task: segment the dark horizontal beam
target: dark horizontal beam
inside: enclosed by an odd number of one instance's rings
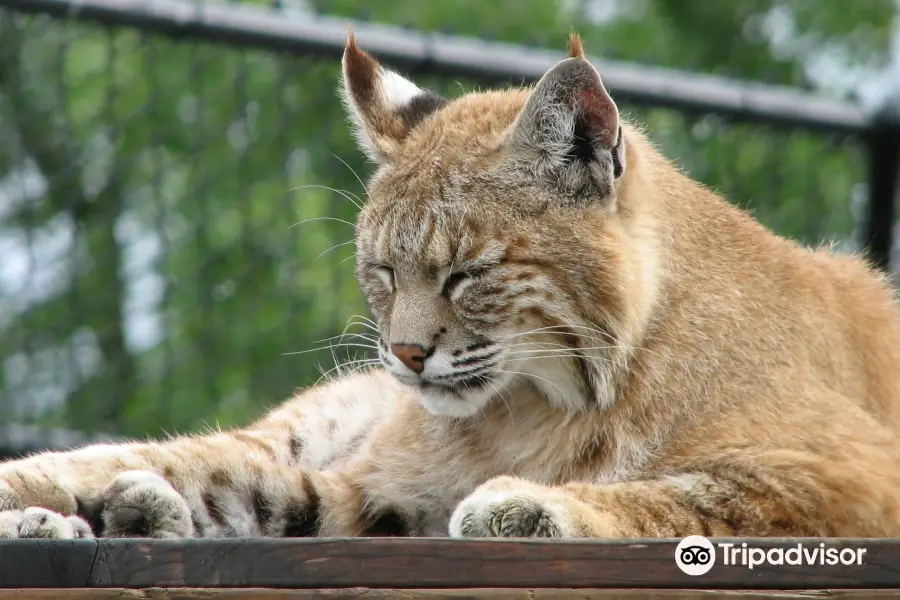
[[[899,597],[899,591],[847,590],[819,590],[798,593],[777,591],[738,592],[728,591],[715,592],[695,589],[669,590],[655,590],[648,595],[648,590],[543,588],[417,589],[378,589],[365,587],[297,590],[252,588],[153,588],[142,590],[115,588],[46,589],[38,590],[0,590],[0,600],[649,600],[711,600],[716,597],[731,600],[807,600],[831,598],[842,600],[873,600]]]
[[[530,588],[757,589],[776,590],[805,589],[900,589],[900,540],[846,539],[803,539],[711,540],[716,544],[729,542],[739,549],[743,541],[760,550],[803,548],[809,552],[825,547],[855,553],[864,548],[863,564],[755,566],[724,564],[720,545],[711,571],[694,577],[682,573],[674,561],[677,540],[584,541],[405,539],[398,538],[322,539],[318,538],[155,541],[117,539],[68,541],[26,540],[0,542],[0,588],[158,587],[315,589],[320,588]]]
[[[343,51],[348,25],[352,25],[362,46],[385,62],[410,71],[435,73],[491,81],[534,81],[563,56],[562,50],[537,49],[454,36],[426,33],[311,14],[286,13],[276,9],[233,3],[171,0],[0,0],[0,6],[31,13],[47,13],[59,17],[99,21],[111,25],[126,25],[168,35],[310,55],[338,58]],[[636,104],[673,108],[694,113],[714,113],[750,121],[848,134],[862,133],[869,126],[869,117],[861,107],[784,87],[742,82],[718,77],[592,58],[616,97]]]

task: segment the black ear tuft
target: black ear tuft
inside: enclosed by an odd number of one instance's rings
[[[617,179],[623,175],[625,170],[625,143],[621,128],[619,126],[617,143],[611,151],[613,164],[613,176]]]
[[[384,68],[372,57],[359,48],[351,31],[348,38],[342,61],[343,84],[342,94],[353,122],[355,134],[362,150],[375,162],[388,162],[413,128],[429,115],[442,107],[447,101],[431,91],[420,88],[397,73]]]

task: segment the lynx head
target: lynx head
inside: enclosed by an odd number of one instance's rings
[[[377,165],[357,227],[357,276],[380,328],[380,356],[387,369],[399,380],[420,389],[423,404],[431,413],[464,418],[475,414],[495,397],[515,402],[513,391],[529,385],[557,407],[574,411],[611,402],[638,324],[647,310],[649,260],[639,232],[636,203],[629,200],[640,187],[640,161],[630,142],[642,143],[638,133],[620,122],[618,109],[573,35],[570,57],[551,67],[533,88],[468,94],[451,102],[385,68],[358,48],[351,34],[343,58],[343,95],[361,148]]]

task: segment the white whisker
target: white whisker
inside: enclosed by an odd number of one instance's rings
[[[544,333],[546,334],[567,335],[574,337],[585,337],[592,338],[596,336],[580,333],[576,333],[569,331],[561,331],[559,330],[570,329],[570,327],[561,325],[559,326],[552,326],[539,328],[523,332],[518,332],[507,336],[503,339],[511,339],[529,335]],[[608,337],[608,334],[587,328],[589,331],[593,331],[600,334],[604,337]]]
[[[373,320],[363,315],[355,314],[349,318],[358,318],[361,322],[370,324],[373,329],[377,330],[377,323]]]
[[[329,153],[346,166],[361,185],[366,195],[368,196],[369,192],[365,184],[361,178],[351,166],[344,160],[342,158],[331,152]]]
[[[348,331],[353,323],[352,318],[347,321],[339,339],[339,342],[342,343],[347,335],[348,335]],[[373,343],[377,348],[377,341],[371,339],[371,343]]]
[[[356,333],[347,334],[347,332],[327,338],[313,341],[314,344],[323,344],[331,341],[337,339],[345,337],[356,338],[360,338],[366,341],[373,342],[373,343],[378,342],[376,338],[370,334]]]
[[[378,328],[376,323],[370,319],[362,315],[353,314],[349,317],[348,322],[348,327],[352,323],[352,324],[359,325],[363,326],[369,329],[378,334],[380,334],[380,330]],[[357,321],[353,321],[353,319],[360,319]]]
[[[355,343],[343,343],[339,344],[335,344],[331,346],[322,347],[301,351],[283,353],[282,356],[288,356],[297,355],[331,349],[337,347],[354,347],[365,348],[371,350],[378,350],[377,345],[371,345]]]
[[[614,361],[608,358],[589,355],[575,354],[567,354],[563,355],[538,355],[511,357],[514,359],[526,360],[549,359],[561,359],[565,358],[582,359],[589,361],[599,361],[614,364]]]
[[[504,337],[503,340],[509,340],[529,335],[542,333],[563,335],[563,332],[555,331],[550,331],[554,329],[562,329],[570,326],[561,325],[559,326],[550,326],[528,331],[515,333]],[[621,344],[611,344],[604,349],[620,349],[634,352],[638,350],[651,353],[653,352],[643,347],[638,347]],[[585,334],[569,332],[565,332],[565,336],[587,339],[596,339],[595,336]],[[539,344],[548,342],[523,342],[526,344],[530,343]],[[602,333],[597,330],[585,328],[591,331]],[[578,347],[567,346],[573,349],[583,349]],[[612,338],[607,334],[603,334],[603,337]],[[511,344],[506,346],[513,346]],[[594,347],[595,349],[600,347]]]
[[[577,329],[586,330],[607,338],[612,337],[609,333],[603,331],[598,328],[571,324],[562,324],[543,327],[524,332],[513,334],[509,337],[517,337],[523,335],[527,335],[542,332],[546,332],[555,333],[562,329]],[[571,332],[567,332],[574,336]]]
[[[353,240],[348,241],[336,244],[319,254],[314,260],[317,260],[329,252],[340,247],[353,244],[356,242]]]
[[[501,401],[503,402],[510,416],[513,433],[515,433],[515,423],[514,414],[509,404],[503,394],[503,390],[499,387],[499,383],[495,378],[488,376],[482,376],[496,392]]]
[[[544,346],[564,348],[567,349],[572,349],[573,347],[566,344],[549,342],[544,342],[530,341],[528,342],[519,342],[511,344],[504,344],[504,348],[508,349],[512,348],[525,346],[528,347],[539,346],[544,347]]]
[[[501,370],[499,369],[495,372],[517,375],[521,375],[527,377],[532,377],[543,381],[560,391],[560,393],[564,393],[562,389],[556,384],[550,381],[543,377],[533,374],[503,369]]]
[[[300,221],[289,226],[290,228],[310,222],[327,220],[334,221],[349,225],[355,229],[356,229],[356,224],[336,217],[321,216],[319,217],[313,217]]]
[[[381,362],[377,359],[360,359],[358,360],[353,360],[338,364],[327,371],[323,372],[317,381],[313,385],[317,385],[332,372],[338,371],[338,375],[342,375],[340,370],[349,365],[361,365],[361,369],[367,366],[373,366]],[[351,373],[356,372],[360,369],[358,369],[351,371]]]
[[[579,351],[606,350],[619,349],[622,347],[616,346],[595,346],[579,347],[552,348],[535,348],[537,349],[515,350],[511,351],[510,354],[549,353],[547,354],[558,353],[578,353]]]
[[[357,201],[361,201],[358,196],[345,190],[341,190],[323,185],[310,184],[295,187],[288,190],[290,192],[305,189],[325,189],[341,195],[353,204],[360,210],[362,210],[362,206]]]

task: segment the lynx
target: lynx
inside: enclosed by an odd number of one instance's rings
[[[349,36],[342,63],[343,95],[362,150],[377,164],[357,226],[356,274],[373,313],[382,368],[341,377],[299,394],[246,428],[156,442],[96,445],[68,452],[46,452],[0,466],[0,537],[145,536],[155,538],[252,536],[677,537],[691,534],[741,536],[899,536],[900,317],[887,281],[860,258],[804,247],[775,235],[736,207],[687,177],[659,154],[638,127],[625,121],[575,35],[568,54],[532,87],[472,93],[450,101],[383,67]]]

